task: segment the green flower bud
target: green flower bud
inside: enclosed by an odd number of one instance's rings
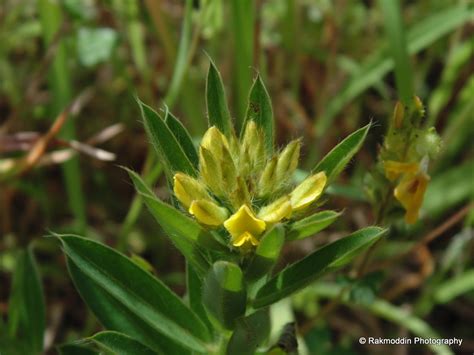
[[[227,147],[223,147],[222,152],[222,158],[220,164],[222,175],[222,182],[225,190],[229,190],[236,184],[237,174],[237,170],[235,166],[234,161],[230,152]]]
[[[292,210],[291,202],[289,196],[285,195],[272,203],[271,204],[261,208],[257,216],[261,219],[267,223],[276,223],[280,221],[285,218],[289,218],[291,216]]]
[[[324,171],[319,173],[312,175],[307,178],[296,187],[291,193],[291,204],[294,211],[298,211],[304,209],[318,199],[322,193],[327,182],[327,177]]]
[[[205,133],[202,139],[201,143],[201,147],[203,147],[210,151],[217,161],[221,161],[223,158],[223,149],[229,149],[229,145],[227,139],[215,126],[211,126]]]
[[[222,179],[222,175],[221,168],[219,162],[215,158],[213,154],[207,149],[201,145],[199,154],[200,174],[204,181],[209,187],[217,196],[223,196]]]
[[[398,129],[402,128],[405,115],[405,109],[404,105],[400,102],[398,101],[395,106],[392,122],[393,122],[393,128]]]
[[[173,190],[177,198],[185,208],[189,208],[191,204],[194,200],[205,199],[211,199],[205,187],[202,183],[195,179],[183,173],[176,173],[173,178],[174,183],[173,186]]]
[[[276,168],[276,182],[277,186],[284,183],[291,178],[298,164],[300,152],[301,143],[299,139],[297,139],[289,143],[281,153],[279,156]]]
[[[262,131],[258,127],[254,121],[249,121],[246,126],[242,141],[241,148],[240,156],[241,172],[243,175],[247,175],[251,173],[255,170],[259,168],[264,162],[266,158],[265,153],[264,140],[264,136]]]
[[[210,226],[216,227],[222,225],[228,217],[228,213],[226,209],[217,205],[213,202],[209,200],[196,200],[191,203],[189,210],[189,213],[193,215],[201,223]]]
[[[236,209],[242,206],[243,205],[251,205],[251,199],[249,191],[246,183],[244,179],[240,176],[239,175],[236,179],[236,183],[235,188],[230,194],[230,201],[233,207]]]
[[[276,178],[276,170],[278,159],[275,155],[270,161],[268,161],[260,178],[258,184],[258,196],[261,197],[266,196],[273,192],[275,188]]]

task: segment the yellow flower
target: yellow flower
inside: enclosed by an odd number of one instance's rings
[[[228,216],[228,211],[224,208],[219,206],[213,202],[208,200],[196,200],[191,203],[189,210],[189,213],[195,216],[196,219],[201,223],[210,226],[218,226],[222,224],[226,220]]]
[[[285,218],[289,218],[292,212],[292,208],[290,199],[288,196],[284,196],[271,203],[271,204],[261,208],[258,214],[258,218],[262,219],[267,223],[276,223],[280,221]]]
[[[298,211],[303,209],[307,207],[319,198],[322,193],[327,181],[327,178],[325,172],[319,172],[319,173],[312,175],[307,178],[294,189],[291,193],[291,204],[293,211]]]
[[[224,222],[224,227],[230,232],[232,239],[232,244],[238,247],[245,246],[249,243],[255,246],[259,243],[257,237],[263,233],[266,227],[265,221],[258,219],[247,205],[242,205],[239,210]]]
[[[184,207],[189,208],[192,202],[192,201],[202,199],[210,199],[210,197],[206,190],[205,186],[197,180],[185,174],[179,172],[174,175],[173,179],[174,183],[173,186],[173,190],[177,199],[181,202]]]
[[[428,175],[421,171],[415,174],[405,174],[401,181],[394,190],[394,196],[401,204],[406,211],[405,218],[406,223],[412,224],[416,222],[423,200],[424,194],[426,190],[429,179],[430,179]]]
[[[402,174],[408,173],[409,174],[414,174],[418,172],[420,167],[419,163],[407,163],[389,160],[383,162],[384,166],[385,174],[388,179],[392,181],[398,178]]]

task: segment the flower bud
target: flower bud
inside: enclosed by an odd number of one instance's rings
[[[250,204],[251,200],[249,191],[246,183],[244,179],[240,176],[239,175],[236,179],[236,183],[234,187],[234,190],[231,191],[230,196],[230,201],[232,205],[234,208],[238,208],[243,205],[246,204]]]
[[[293,211],[297,211],[301,210],[305,208],[318,199],[322,193],[327,181],[327,178],[325,172],[319,172],[319,173],[312,175],[307,178],[294,189],[291,193],[291,203]]]
[[[294,140],[288,144],[279,156],[276,168],[276,182],[277,186],[285,182],[291,178],[298,164],[301,143],[300,140]]]
[[[229,145],[227,140],[225,136],[219,130],[219,129],[212,125],[205,133],[201,141],[201,146],[210,151],[217,161],[223,160],[223,149],[229,149]]]
[[[196,200],[191,203],[189,210],[189,213],[195,216],[196,219],[201,223],[210,226],[218,226],[222,224],[226,220],[228,216],[228,211],[224,208],[219,206],[213,202],[209,200]]]
[[[207,199],[211,199],[205,187],[202,183],[195,179],[183,173],[176,173],[173,178],[174,183],[173,188],[174,193],[177,198],[185,208],[189,208],[193,200]]]
[[[394,128],[398,129],[402,128],[405,114],[405,108],[403,104],[399,101],[398,101],[395,106],[394,112],[393,115],[393,124]]]
[[[261,165],[265,161],[265,157],[264,136],[262,131],[258,127],[254,121],[249,121],[246,126],[242,141],[241,147],[240,158],[241,156],[240,162],[242,170],[241,171],[244,176],[251,173]]]
[[[406,211],[405,218],[406,223],[411,224],[415,223],[418,219],[419,211],[423,202],[423,199],[430,177],[422,171],[417,174],[405,174],[404,176],[398,185],[394,190],[394,195]]]
[[[258,184],[258,196],[261,197],[266,196],[273,192],[275,188],[276,178],[276,170],[278,159],[275,155],[271,160],[268,161],[260,178]]]
[[[413,99],[413,106],[416,114],[419,118],[423,118],[425,115],[425,108],[422,101],[421,100],[418,96],[414,96]]]
[[[201,145],[199,154],[200,172],[202,178],[209,188],[218,196],[222,196],[223,192],[222,185],[222,175],[221,168],[218,162],[213,155],[209,150],[202,146]]]
[[[291,216],[292,210],[291,202],[289,196],[283,196],[272,203],[260,209],[258,214],[258,218],[262,219],[267,223],[276,223],[280,221],[285,218],[289,218]]]
[[[223,146],[222,153],[222,161],[221,159],[220,164],[222,175],[222,182],[224,189],[228,191],[230,189],[236,184],[237,172],[234,161],[228,148]]]

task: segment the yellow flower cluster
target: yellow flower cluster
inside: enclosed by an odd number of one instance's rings
[[[278,154],[271,156],[266,152],[263,132],[254,121],[249,121],[240,140],[232,134],[228,138],[214,126],[208,129],[201,142],[199,149],[199,177],[195,178],[180,172],[174,175],[174,194],[182,205],[200,223],[208,227],[224,227],[230,235],[232,245],[247,250],[253,246],[257,246],[263,233],[274,224],[290,218],[297,212],[303,211],[320,197],[326,185],[327,180],[324,171],[310,176],[292,190],[288,188],[292,176],[298,164],[301,144],[299,140],[292,141]]]

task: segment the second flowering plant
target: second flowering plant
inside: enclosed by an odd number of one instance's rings
[[[220,74],[211,62],[207,80],[206,93],[209,127],[197,148],[181,122],[167,110],[161,115],[145,104],[139,102],[146,131],[163,166],[172,197],[169,204],[160,200],[138,174],[128,170],[135,187],[166,235],[187,260],[187,292],[184,298],[179,297],[137,262],[100,243],[76,236],[65,235],[59,236],[68,259],[70,273],[82,297],[107,330],[88,338],[90,342],[110,350],[139,354],[281,354],[294,352],[278,339],[268,339],[272,325],[268,309],[276,302],[307,286],[318,278],[345,265],[384,234],[384,230],[377,227],[364,228],[314,251],[304,258],[277,272],[275,266],[286,242],[311,237],[339,218],[340,212],[322,209],[324,192],[360,148],[370,127],[361,128],[344,139],[320,161],[301,183],[295,183],[293,177],[298,164],[302,140],[295,139],[279,150],[274,143],[274,122],[270,98],[261,78],[257,76],[250,92],[247,112],[240,131],[234,128],[228,108]]]

